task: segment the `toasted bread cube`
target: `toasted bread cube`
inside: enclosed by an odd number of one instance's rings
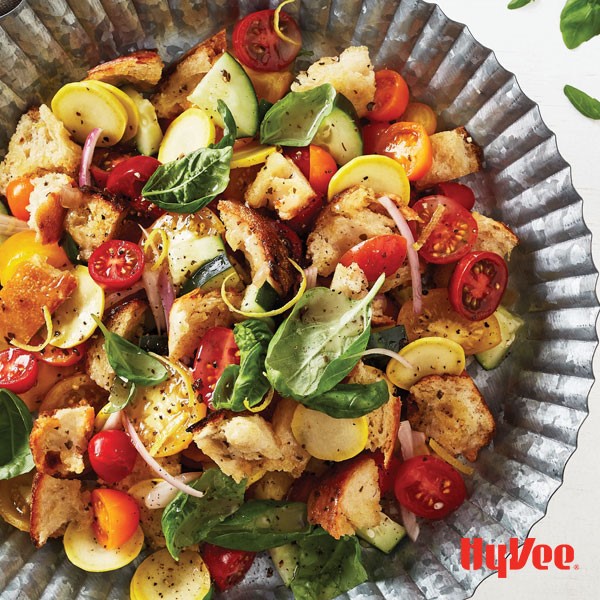
[[[331,536],[338,539],[344,535],[353,535],[357,529],[373,527],[379,524],[381,520],[379,473],[375,460],[365,454],[339,464],[323,478],[309,496],[307,509],[309,521],[324,528]]]
[[[52,537],[58,537],[62,535],[66,526],[70,522],[84,518],[87,505],[81,490],[81,482],[77,480],[58,479],[46,474],[37,472],[33,480],[30,519],[30,536],[36,547],[40,548]]]
[[[187,98],[216,61],[227,49],[227,44],[225,30],[221,30],[212,37],[189,50],[163,77],[157,92],[151,99],[158,117],[162,119],[172,119],[191,106]]]
[[[157,85],[162,75],[164,64],[156,50],[139,50],[100,64],[88,71],[87,79],[98,80],[118,87],[129,84],[142,91],[150,90]]]
[[[437,133],[430,136],[433,156],[432,166],[426,175],[414,183],[418,189],[425,189],[439,183],[453,180],[482,170],[482,149],[475,144],[465,128],[460,127],[454,130]]]
[[[310,454],[296,441],[291,428],[292,419],[298,403],[291,399],[281,398],[277,403],[272,420],[272,426],[279,443],[279,447],[282,453],[282,460],[279,466],[279,470],[289,473],[295,478],[299,477],[304,471],[311,458]]]
[[[33,178],[31,182],[34,188],[30,196],[28,209],[30,213],[28,224],[30,228],[36,231],[36,241],[45,244],[59,242],[63,233],[63,224],[66,211],[61,202],[63,188],[74,188],[75,182],[70,176],[59,173],[47,173],[41,177]]]
[[[465,374],[459,376],[445,375],[441,376],[435,375],[424,377],[410,389],[408,417],[412,428],[434,439],[446,449],[454,455],[461,454],[471,461],[475,461],[480,449],[489,444],[495,434],[495,424],[493,416],[471,377]]]
[[[30,176],[41,175],[46,172],[58,172],[74,176],[79,168],[81,160],[81,147],[72,141],[67,130],[46,105],[42,105],[38,108],[32,108],[22,116],[9,143],[8,151],[4,160],[0,165],[0,194],[6,194],[6,187],[11,180],[23,176]]]
[[[284,156],[280,152],[275,152],[267,157],[265,164],[259,172],[254,181],[247,188],[245,194],[246,203],[253,208],[267,207],[275,211],[282,220],[290,220],[312,203],[316,195],[305,176],[292,160]]]
[[[33,457],[37,470],[48,475],[57,475],[63,477],[81,474],[86,466],[83,459],[90,438],[93,433],[95,415],[94,410],[91,406],[82,406],[59,409],[40,413],[34,422],[32,431],[30,435],[30,445]]]
[[[482,215],[474,211],[472,214],[477,223],[478,229],[478,235],[472,250],[493,252],[508,259],[513,249],[518,245],[519,241],[518,237],[504,224],[491,218]]]
[[[74,276],[67,271],[62,271],[53,267],[40,259],[35,258],[19,265],[14,274],[0,291],[0,336],[6,340],[15,339],[22,343],[28,343],[35,334],[45,323],[43,308],[47,307],[51,314],[69,298],[76,288],[77,282]]]
[[[260,480],[248,490],[254,499],[267,500],[273,500],[280,501],[285,499],[295,479],[288,473],[281,471],[267,472]]]
[[[306,72],[299,73],[295,81],[291,86],[292,91],[305,91],[326,83],[330,83],[335,88],[337,92],[343,94],[354,106],[359,117],[365,117],[368,112],[368,105],[374,101],[375,91],[375,76],[367,46],[359,46],[346,48],[338,57],[323,57],[311,65]]]
[[[330,287],[332,291],[343,294],[349,298],[356,300],[364,297],[368,290],[368,282],[364,273],[357,263],[352,263],[347,267],[338,262],[335,269]]]

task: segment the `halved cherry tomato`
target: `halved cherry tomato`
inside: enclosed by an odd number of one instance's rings
[[[414,204],[413,208],[422,220],[422,224],[415,221],[409,222],[416,240],[432,218],[438,206],[444,206],[444,211],[442,217],[429,236],[423,246],[419,251],[421,257],[428,262],[436,264],[444,264],[456,262],[468,253],[476,240],[478,231],[477,223],[469,211],[453,200],[447,197],[438,195],[431,195],[423,198]]]
[[[296,232],[288,223],[280,221],[273,221],[274,224],[282,240],[288,249],[289,255],[294,261],[298,262],[302,260],[304,255],[303,245],[301,240]]]
[[[28,221],[30,217],[30,213],[27,209],[29,205],[30,196],[34,189],[29,177],[20,177],[10,181],[6,189],[6,196],[12,215],[21,220]]]
[[[109,483],[115,483],[127,477],[133,470],[137,457],[137,452],[127,434],[123,431],[116,429],[100,432],[92,437],[88,444],[88,454],[92,468],[100,478]]]
[[[402,462],[400,458],[393,455],[386,469],[383,463],[383,457],[380,452],[376,460],[379,470],[379,484],[381,495],[384,495],[393,490],[398,470]]]
[[[428,135],[432,135],[436,132],[437,126],[437,117],[434,111],[428,105],[417,102],[409,102],[404,112],[401,117],[402,121],[418,123],[423,126]]]
[[[59,348],[55,346],[48,345],[42,350],[37,353],[37,357],[44,362],[57,367],[68,367],[77,364],[85,355],[87,348],[87,343],[85,342],[71,348],[65,349]]]
[[[436,185],[434,189],[435,194],[446,196],[457,202],[467,210],[472,210],[475,203],[475,196],[472,190],[466,185],[455,182],[444,182]]]
[[[469,253],[458,262],[450,280],[449,289],[449,299],[454,309],[465,318],[475,321],[480,321],[492,315],[499,305],[507,285],[508,275],[507,265],[502,256],[492,252],[479,251]]]
[[[374,282],[383,272],[387,278],[392,275],[402,266],[407,254],[407,243],[405,237],[395,234],[377,236],[356,245],[347,251],[340,259],[340,264],[347,267],[354,262],[361,268],[369,282]]]
[[[143,273],[145,260],[143,252],[139,245],[123,240],[111,240],[104,243],[93,252],[88,263],[90,275],[94,281],[105,288],[113,290],[122,289],[129,287],[139,280]]]
[[[138,528],[140,515],[138,504],[132,496],[120,490],[105,488],[97,488],[92,491],[91,497],[94,514],[93,530],[98,542],[108,549],[115,549],[126,543],[132,536]]]
[[[418,516],[434,520],[445,518],[449,514],[458,508],[466,498],[467,492],[464,482],[458,471],[441,459],[432,455],[414,457],[402,463],[398,469],[394,489],[398,502]]]
[[[9,348],[0,352],[0,387],[18,394],[26,392],[34,386],[37,380],[38,372],[38,364],[36,358],[32,353],[16,348]]]
[[[288,149],[286,153],[296,164],[300,169],[309,182],[314,191],[320,195],[326,195],[328,186],[331,179],[338,169],[334,158],[324,149],[318,146],[312,144],[308,147]]]
[[[363,126],[361,130],[363,141],[363,154],[367,155],[377,153],[379,136],[391,125],[387,122],[375,122],[373,123],[369,123]]]
[[[251,566],[256,556],[255,552],[236,550],[232,550],[206,543],[202,548],[201,555],[210,573],[212,579],[219,590],[224,591],[241,581]]]
[[[324,197],[316,197],[311,203],[291,219],[286,222],[290,228],[300,235],[307,233],[312,227],[318,216],[326,203]]]
[[[431,167],[433,158],[431,142],[423,126],[417,123],[409,122],[400,122],[390,125],[378,138],[377,153],[393,158],[405,168],[407,176],[410,181],[415,181],[423,177]]]
[[[285,12],[281,11],[279,17],[280,32],[295,42],[294,43],[281,39],[277,34],[274,28],[274,10],[262,10],[247,15],[235,25],[232,38],[234,52],[238,60],[247,66],[258,71],[280,71],[293,62],[301,49],[302,37],[300,30],[295,20]]]
[[[404,112],[408,104],[410,95],[408,86],[402,76],[398,72],[391,70],[385,69],[375,72],[375,84],[376,84],[374,101],[372,106],[367,114],[367,118],[374,121],[390,121],[399,118]]]
[[[240,360],[239,349],[236,344],[232,330],[225,327],[213,327],[206,332],[202,338],[197,351],[193,369],[194,387],[208,407],[212,408],[211,398],[216,384],[226,366],[233,364],[239,364]]]

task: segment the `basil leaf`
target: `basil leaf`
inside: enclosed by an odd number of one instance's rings
[[[265,500],[251,500],[242,505],[234,514],[212,528],[203,540],[211,543],[229,549],[259,552],[304,538],[314,529],[307,520],[307,508],[305,503]]]
[[[211,400],[212,405],[216,409],[225,409],[234,410],[232,404],[232,397],[236,380],[237,380],[240,370],[240,365],[232,364],[225,367],[214,388]],[[246,410],[242,406],[239,411]]]
[[[265,363],[267,377],[275,389],[284,396],[301,401],[321,395],[330,390],[350,372],[367,346],[370,333],[371,314],[370,303],[386,279],[382,274],[365,298],[356,301],[325,288],[312,288],[296,304],[291,313],[280,326],[270,342]]]
[[[265,99],[261,99],[259,102],[258,107],[259,122],[262,122],[265,116],[274,104]]]
[[[208,469],[199,479],[188,484],[196,490],[203,491],[205,495],[201,499],[181,492],[165,507],[161,521],[162,529],[165,536],[167,548],[174,559],[178,559],[181,550],[185,547],[198,543],[203,540],[211,529],[236,511],[243,503],[246,484],[244,480],[239,484],[216,468]]]
[[[525,6],[531,3],[534,0],[511,0],[507,6],[507,8],[512,10],[520,8]]]
[[[308,408],[322,412],[334,418],[357,418],[365,415],[377,409],[389,400],[389,389],[386,381],[382,380],[369,384],[339,384],[330,390],[318,396],[300,401]]]
[[[29,444],[29,437],[33,424],[33,419],[26,405],[17,395],[5,389],[0,389],[0,480],[9,479],[28,472],[34,468],[34,463]]]
[[[119,378],[125,383],[129,382],[145,386],[156,385],[166,380],[169,374],[161,362],[151,356],[139,347],[120,336],[108,330],[97,317],[93,317],[105,338],[104,348],[107,354],[108,362]]]
[[[62,238],[60,244],[71,263],[76,264],[81,264],[86,265],[87,261],[83,260],[80,254],[80,250],[76,243],[72,237],[69,233],[65,231]]]
[[[570,85],[566,85],[564,88],[564,93],[576,109],[582,114],[590,119],[599,120],[600,118],[600,101],[590,96],[584,92]]]
[[[106,413],[111,414],[116,412],[122,409],[130,403],[135,397],[137,389],[134,383],[125,383],[118,377],[116,377],[111,387],[108,402],[109,404],[103,409]]]
[[[371,333],[366,349],[376,349],[381,348],[397,352],[408,343],[405,327],[402,324],[394,327],[380,331]],[[369,355],[362,359],[364,363],[378,368],[382,370],[385,370],[390,359],[387,355]]]
[[[270,108],[263,119],[260,129],[260,142],[266,144],[292,146],[307,146],[313,139],[323,118],[332,112],[336,95],[335,90],[331,84],[327,83],[303,92],[290,92]]]
[[[600,2],[597,0],[567,0],[560,16],[560,27],[565,45],[570,49],[574,49],[583,43],[600,34]]]
[[[237,136],[237,126],[234,117],[223,100],[219,99],[217,102],[217,107],[219,112],[223,119],[224,123],[223,137],[221,139],[218,143],[211,146],[211,147],[220,149],[221,148],[225,148],[229,146],[233,146]]]

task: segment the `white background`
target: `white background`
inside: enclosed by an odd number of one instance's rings
[[[524,93],[539,104],[543,119],[556,136],[560,152],[572,167],[574,184],[584,201],[585,220],[595,236],[593,247],[595,264],[600,267],[600,121],[593,121],[582,116],[572,107],[562,92],[563,85],[569,83],[600,99],[600,36],[573,50],[568,50],[562,40],[559,28],[559,16],[566,0],[536,0],[520,10],[506,10],[507,0],[437,0],[438,4],[451,19],[467,24],[477,41],[494,50],[500,63],[515,74]],[[474,594],[474,600],[504,600],[508,598],[534,600],[570,600],[600,598],[600,440],[600,384],[593,387],[589,400],[590,413],[579,434],[577,450],[567,465],[563,484],[551,499],[546,517],[534,527],[531,534],[538,542],[553,545],[564,543],[573,544],[576,562],[581,568],[576,571],[560,571],[552,567],[547,571],[537,571],[532,567],[510,574],[503,581],[494,575],[483,582]],[[595,373],[600,373],[600,358],[596,352]]]

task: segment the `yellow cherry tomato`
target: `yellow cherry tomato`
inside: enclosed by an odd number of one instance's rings
[[[420,124],[425,130],[428,135],[432,135],[436,132],[437,126],[437,117],[432,108],[425,104],[418,102],[410,102],[402,115],[401,120],[407,122],[414,122]]]

